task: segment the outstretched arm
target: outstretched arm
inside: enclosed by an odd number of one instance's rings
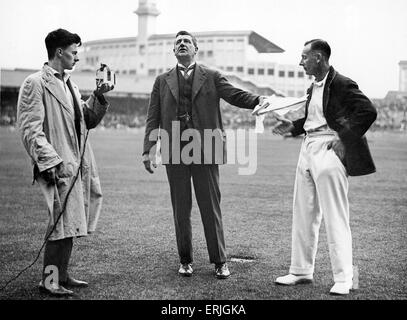
[[[239,107],[239,108],[252,109],[261,102],[261,98],[259,95],[255,95],[251,93],[235,87],[222,75],[216,71],[215,74],[215,83],[217,91],[220,97],[232,105]]]

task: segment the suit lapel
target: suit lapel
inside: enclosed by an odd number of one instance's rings
[[[305,118],[307,118],[308,112],[309,103],[310,103],[312,96],[313,88],[313,84],[311,84],[311,85],[307,90],[307,99],[305,107]]]
[[[166,80],[171,92],[175,99],[177,103],[178,106],[179,102],[179,89],[177,72],[177,68],[175,67],[167,73]]]
[[[43,78],[44,80],[45,86],[48,90],[58,101],[62,106],[72,117],[73,118],[74,116],[72,108],[69,105],[66,95],[61,86],[61,85],[56,82],[57,81],[58,81],[52,73],[52,71],[44,68]]]
[[[325,85],[323,95],[323,111],[324,115],[326,114],[330,89],[331,84],[335,77],[337,73],[331,65],[329,72]]]
[[[205,71],[197,64],[196,64],[194,73],[192,89],[192,101],[194,101],[194,99],[200,90],[203,84],[206,80],[207,79]]]
[[[81,107],[81,101],[79,95],[79,90],[78,86],[71,81],[71,84],[73,89],[72,94],[76,104],[77,104],[78,107],[79,105],[79,109],[82,115],[82,113]],[[81,118],[82,116],[81,114]]]

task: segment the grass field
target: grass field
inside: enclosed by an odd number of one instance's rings
[[[286,274],[290,262],[292,194],[296,165],[301,139],[283,139],[266,134],[260,136],[258,142],[258,167],[255,176],[238,176],[238,165],[221,166],[222,209],[228,257],[249,257],[255,261],[245,263],[228,261],[233,276],[220,282],[214,278],[213,266],[209,264],[203,230],[195,199],[193,213],[194,275],[190,279],[177,276],[178,262],[168,184],[163,166],[153,175],[147,174],[141,163],[142,133],[117,130],[95,130],[90,137],[97,161],[104,194],[104,206],[97,233],[75,241],[71,265],[72,275],[90,282],[90,287],[79,291],[73,299],[263,299],[407,299],[407,135],[375,133],[369,134],[369,144],[379,172],[372,175],[350,178],[351,227],[353,236],[354,263],[359,269],[359,289],[346,297],[333,297],[328,294],[333,282],[328,253],[325,230],[322,223],[314,284],[294,287],[274,286],[275,277]],[[16,132],[0,127],[0,287],[33,260],[42,243],[47,220],[44,201],[38,186],[31,186],[31,165]],[[42,265],[42,257],[36,264],[0,294],[0,299],[49,299],[37,291]]]

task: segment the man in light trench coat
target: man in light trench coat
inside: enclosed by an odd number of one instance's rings
[[[93,153],[90,144],[85,140],[86,131],[97,126],[105,114],[109,105],[103,95],[114,88],[106,84],[96,89],[86,102],[82,101],[78,88],[70,79],[68,71],[74,69],[75,64],[79,61],[77,48],[82,44],[79,36],[63,29],[59,29],[49,33],[45,40],[49,60],[40,71],[27,77],[22,84],[19,95],[17,112],[18,124],[24,146],[32,160],[34,170],[34,177],[46,199],[49,216],[48,227],[45,238],[44,265],[42,278],[39,288],[49,294],[59,296],[73,295],[69,288],[87,287],[88,282],[77,280],[68,274],[67,269],[71,255],[74,237],[83,237],[94,231],[100,214],[102,199],[101,186]],[[45,281],[50,277],[52,268],[56,268],[57,280]],[[66,208],[58,221],[58,217],[67,197]],[[83,157],[81,168],[80,167],[82,153]],[[68,199],[67,194],[72,185]]]

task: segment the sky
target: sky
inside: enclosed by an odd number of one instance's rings
[[[383,98],[389,90],[398,90],[399,78],[399,61],[407,59],[407,0],[157,0],[157,7],[161,13],[157,18],[156,33],[175,33],[180,30],[197,31],[232,30],[253,30],[284,49],[284,53],[270,55],[267,59],[286,64],[298,64],[304,42],[316,38],[323,38],[331,45],[332,51],[330,62],[339,72],[355,80],[363,92],[371,98]],[[133,12],[138,8],[138,0],[72,0],[68,1],[52,0],[0,0],[0,68],[30,68],[39,69],[47,59],[44,40],[47,33],[60,27],[79,34],[83,41],[87,41],[106,38],[137,36],[137,16]]]

